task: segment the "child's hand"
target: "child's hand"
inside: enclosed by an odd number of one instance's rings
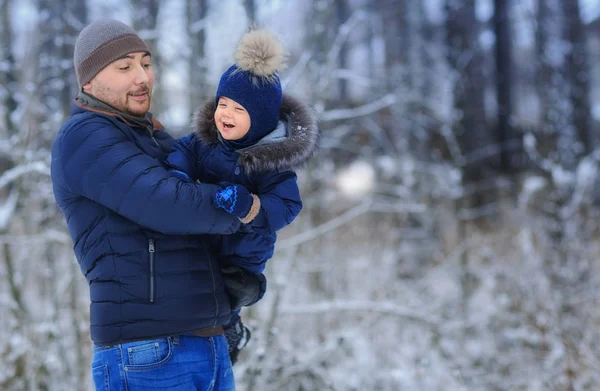
[[[220,189],[215,192],[212,197],[212,202],[215,207],[223,209],[230,214],[236,216],[241,219],[248,216],[255,201],[255,197],[243,186],[224,182],[220,184],[219,183]]]

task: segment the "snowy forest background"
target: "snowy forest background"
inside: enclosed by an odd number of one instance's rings
[[[281,232],[277,250],[268,267],[269,291],[261,302],[243,313],[254,334],[235,369],[239,391],[285,390],[600,390],[600,180],[598,171],[600,160],[600,25],[598,0],[310,0],[306,1],[246,0],[0,0],[0,390],[90,390],[88,287],[75,260],[63,217],[54,202],[49,174],[50,148],[59,126],[69,112],[76,85],[72,68],[73,42],[79,30],[91,20],[111,16],[134,26],[153,48],[157,81],[152,110],[175,136],[185,135],[191,112],[214,93],[218,77],[231,62],[234,45],[251,22],[277,32],[289,52],[288,68],[282,73],[285,91],[311,102],[320,117],[323,136],[319,153],[299,175],[305,208],[294,224]]]

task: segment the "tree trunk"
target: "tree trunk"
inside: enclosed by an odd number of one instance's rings
[[[244,0],[243,3],[249,24],[252,25],[257,23],[256,14],[256,8],[255,1],[253,0]]]
[[[425,16],[424,3],[421,2],[419,6],[420,8],[419,12],[421,16],[421,22],[419,26],[419,33],[422,38],[422,43],[419,48],[422,60],[423,83],[421,89],[421,94],[424,100],[427,102],[431,99],[435,91],[434,85],[435,81],[434,77],[435,73],[435,63],[436,59],[433,54],[436,45],[435,32],[436,27],[427,20]]]
[[[578,1],[561,1],[562,11],[565,17],[566,39],[572,49],[568,52],[566,61],[567,65],[568,79],[571,85],[570,98],[573,109],[573,121],[579,140],[583,145],[583,153],[588,154],[594,149],[595,142],[593,135],[593,126],[591,118],[590,97],[590,75],[588,55],[586,47],[586,43],[585,30],[580,17],[580,9]]]
[[[464,176],[466,183],[476,183],[484,178],[486,169],[493,165],[493,159],[486,149],[494,144],[494,138],[487,126],[484,103],[485,77],[484,79],[482,54],[478,45],[479,29],[479,24],[475,16],[475,0],[462,1],[446,0],[447,21],[446,28],[448,51],[448,60],[451,68],[455,75],[456,82],[453,88],[454,94],[454,116],[453,127],[465,157]]]
[[[402,43],[406,36],[406,31],[402,31],[402,27],[405,21],[404,15],[407,9],[406,0],[377,0],[378,8],[382,29],[382,36],[384,44],[384,71],[380,73],[381,80],[377,80],[377,85],[382,86],[381,90],[375,96],[398,91],[406,86],[402,71],[407,62],[407,57],[402,49]],[[405,108],[400,103],[380,112],[378,122],[386,133],[386,139],[390,140],[390,144],[396,153],[401,153],[408,150],[404,130],[408,128],[404,120],[402,113]]]
[[[513,78],[511,26],[509,16],[509,3],[505,0],[494,0],[495,13],[493,18],[496,41],[495,49],[496,69],[496,92],[498,112],[497,115],[498,120],[497,129],[497,141],[501,148],[500,157],[500,163],[501,169],[505,172],[509,172],[512,166],[510,157],[511,155],[507,149],[507,145],[509,141],[516,138],[512,125],[513,106],[512,93]]]
[[[563,21],[559,7],[559,0],[538,1],[537,14],[536,48],[539,60],[536,84],[540,99],[541,115],[540,130],[536,133],[538,152],[545,157],[551,156],[554,161],[568,167],[574,167],[577,163],[577,156],[581,148],[577,148],[577,140],[573,123],[572,109],[570,104],[565,104],[565,95],[571,95],[570,87],[565,77],[563,59],[556,56],[556,48],[561,47],[563,38],[561,31],[557,26],[562,26]]]
[[[337,27],[341,26],[348,21],[350,14],[350,8],[347,0],[335,0],[335,5],[337,20]],[[346,78],[342,77],[338,81],[339,102],[343,105],[348,99],[348,82]],[[338,64],[339,69],[344,70],[348,67],[347,61],[348,51],[348,42],[344,41],[342,44],[339,55]]]
[[[37,93],[34,98],[40,100],[42,109],[33,107],[39,125],[38,134],[30,134],[28,143],[39,145],[50,146],[59,124],[64,118],[66,104],[63,100],[63,91],[66,87],[63,79],[65,64],[69,64],[72,73],[72,51],[70,57],[64,58],[63,46],[67,40],[56,38],[61,36],[65,30],[65,15],[67,11],[67,5],[65,0],[58,1],[46,0],[39,0],[40,13],[39,34],[39,70],[37,74]]]
[[[86,1],[74,0],[67,0],[65,13],[63,15],[65,20],[64,25],[63,36],[65,40],[62,46],[61,55],[65,62],[63,63],[71,65],[62,67],[62,79],[68,82],[64,89],[63,87],[61,98],[64,118],[69,117],[73,100],[77,93],[77,83],[71,60],[73,55],[75,42],[80,31],[88,23],[87,6]]]
[[[312,92],[313,97],[327,106],[327,102],[334,99],[334,95],[329,91],[321,91],[320,87],[325,81],[320,79],[324,74],[323,69],[325,69],[327,63],[328,51],[333,40],[330,24],[334,16],[333,11],[335,8],[332,0],[313,0],[312,4],[312,8],[308,17],[314,27],[306,37],[307,42],[306,47],[312,48],[312,60],[309,65],[310,73],[313,77],[310,84],[316,87]]]
[[[485,154],[486,148],[493,144],[493,136],[487,127],[484,103],[484,90],[485,82],[482,55],[478,46],[479,28],[475,13],[475,0],[460,1],[446,0],[445,8],[447,12],[446,27],[446,36],[448,61],[456,81],[453,87],[454,101],[453,130],[459,142],[464,157],[463,164],[463,185],[475,186],[485,180],[492,165],[490,156]],[[455,206],[458,219],[458,234],[461,242],[466,243],[473,224],[466,217],[459,217],[468,210],[475,210],[488,204],[495,195],[489,192],[475,192],[471,195],[466,195],[456,200]],[[469,319],[469,304],[476,286],[469,262],[470,256],[467,247],[461,254],[460,267],[460,277],[462,297],[461,302],[462,319]],[[469,330],[466,326],[461,336],[466,341],[469,337]]]
[[[407,34],[402,34],[403,16],[406,10],[406,0],[378,0],[379,5],[378,7],[381,13],[385,48],[385,61],[386,73],[384,76],[387,82],[387,91],[392,91],[400,85],[401,81],[401,66],[407,62],[405,53],[402,49],[402,39]]]
[[[205,21],[208,13],[208,0],[187,0],[186,5],[186,22],[190,52],[188,69],[189,75],[189,85],[193,87],[189,89],[189,100],[192,112],[198,108],[212,95],[209,90],[209,85],[207,81],[207,60],[205,51],[206,35]]]
[[[80,30],[85,26],[87,18],[87,10],[85,2],[74,0],[64,0],[58,1],[40,0],[40,14],[42,19],[40,23],[40,68],[38,74],[38,85],[41,92],[38,96],[47,110],[47,113],[60,114],[60,117],[48,116],[44,115],[42,132],[45,138],[51,141],[57,129],[56,126],[70,114],[71,106],[77,91],[77,84],[73,67],[73,53],[75,41]]]
[[[404,95],[408,97],[401,100],[403,107],[391,107],[393,118],[396,117],[395,122],[403,123],[405,137],[409,139],[409,148],[417,159],[425,161],[429,156],[429,124],[432,112],[428,110],[428,99],[423,95],[427,71],[425,67],[426,43],[423,35],[424,13],[423,4],[419,2],[407,2],[402,27],[402,47],[406,63],[403,64],[404,81],[401,86],[406,91]]]
[[[166,110],[164,103],[164,98],[162,94],[162,81],[160,78],[162,66],[162,58],[158,49],[158,42],[160,35],[158,28],[158,16],[161,4],[161,0],[130,0],[132,6],[135,11],[133,14],[133,27],[141,36],[149,47],[152,53],[152,65],[156,76],[154,90],[152,96],[152,112],[158,116]]]
[[[44,236],[45,232],[64,226],[64,218],[53,202],[49,178],[32,175],[19,178],[12,182],[12,190],[19,195],[14,215],[9,222],[6,234],[24,238],[32,243],[25,250],[20,243],[7,242],[3,249],[7,270],[18,277],[14,283],[9,283],[14,299],[18,304],[20,315],[13,318],[14,330],[6,331],[22,337],[25,345],[41,346],[45,349],[23,350],[23,362],[6,363],[17,368],[14,381],[18,384],[31,384],[17,389],[44,389],[58,383],[57,377],[65,389],[82,389],[89,373],[89,341],[83,344],[75,342],[76,338],[58,338],[57,326],[81,317],[75,312],[65,311],[63,291],[56,281],[59,276],[65,285],[72,283],[69,274],[65,275],[65,270],[73,265],[71,256],[66,257],[53,249],[52,240],[41,240],[39,244],[35,238]],[[35,88],[26,87],[19,90],[24,95],[23,102],[29,102],[15,134],[17,148],[12,158],[16,165],[46,159],[60,124],[69,113],[76,85],[73,68],[73,47],[77,34],[85,24],[86,3],[74,0],[38,0],[39,19],[33,47],[25,53],[22,70],[24,77]],[[54,366],[52,357],[61,357],[61,367]],[[54,325],[52,327],[40,328],[44,324]],[[68,252],[72,254],[70,245],[66,245]]]
[[[12,28],[10,23],[11,19],[10,11],[12,3],[12,0],[0,0],[0,58],[3,58],[4,65],[0,71],[0,84],[5,91],[0,96],[3,97],[1,103],[5,110],[4,119],[4,125],[7,133],[1,136],[8,138],[17,132],[17,127],[13,120],[12,115],[16,111],[18,103],[15,98],[17,87],[17,83],[18,77],[12,45],[14,40]]]

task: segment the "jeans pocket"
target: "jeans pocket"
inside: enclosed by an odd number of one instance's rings
[[[92,368],[92,377],[93,381],[96,391],[109,391],[110,389],[109,383],[110,383],[108,367],[107,365],[100,365]]]
[[[173,352],[173,347],[171,338],[163,338],[161,339],[140,341],[123,344],[128,358],[125,368],[127,370],[143,370],[157,368],[167,363],[172,358]]]

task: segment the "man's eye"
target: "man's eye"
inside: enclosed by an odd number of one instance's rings
[[[144,64],[145,69],[146,68],[150,68],[151,66],[151,64]]]
[[[129,66],[124,66],[126,67],[119,67],[119,71],[120,70],[124,71],[129,69]]]

